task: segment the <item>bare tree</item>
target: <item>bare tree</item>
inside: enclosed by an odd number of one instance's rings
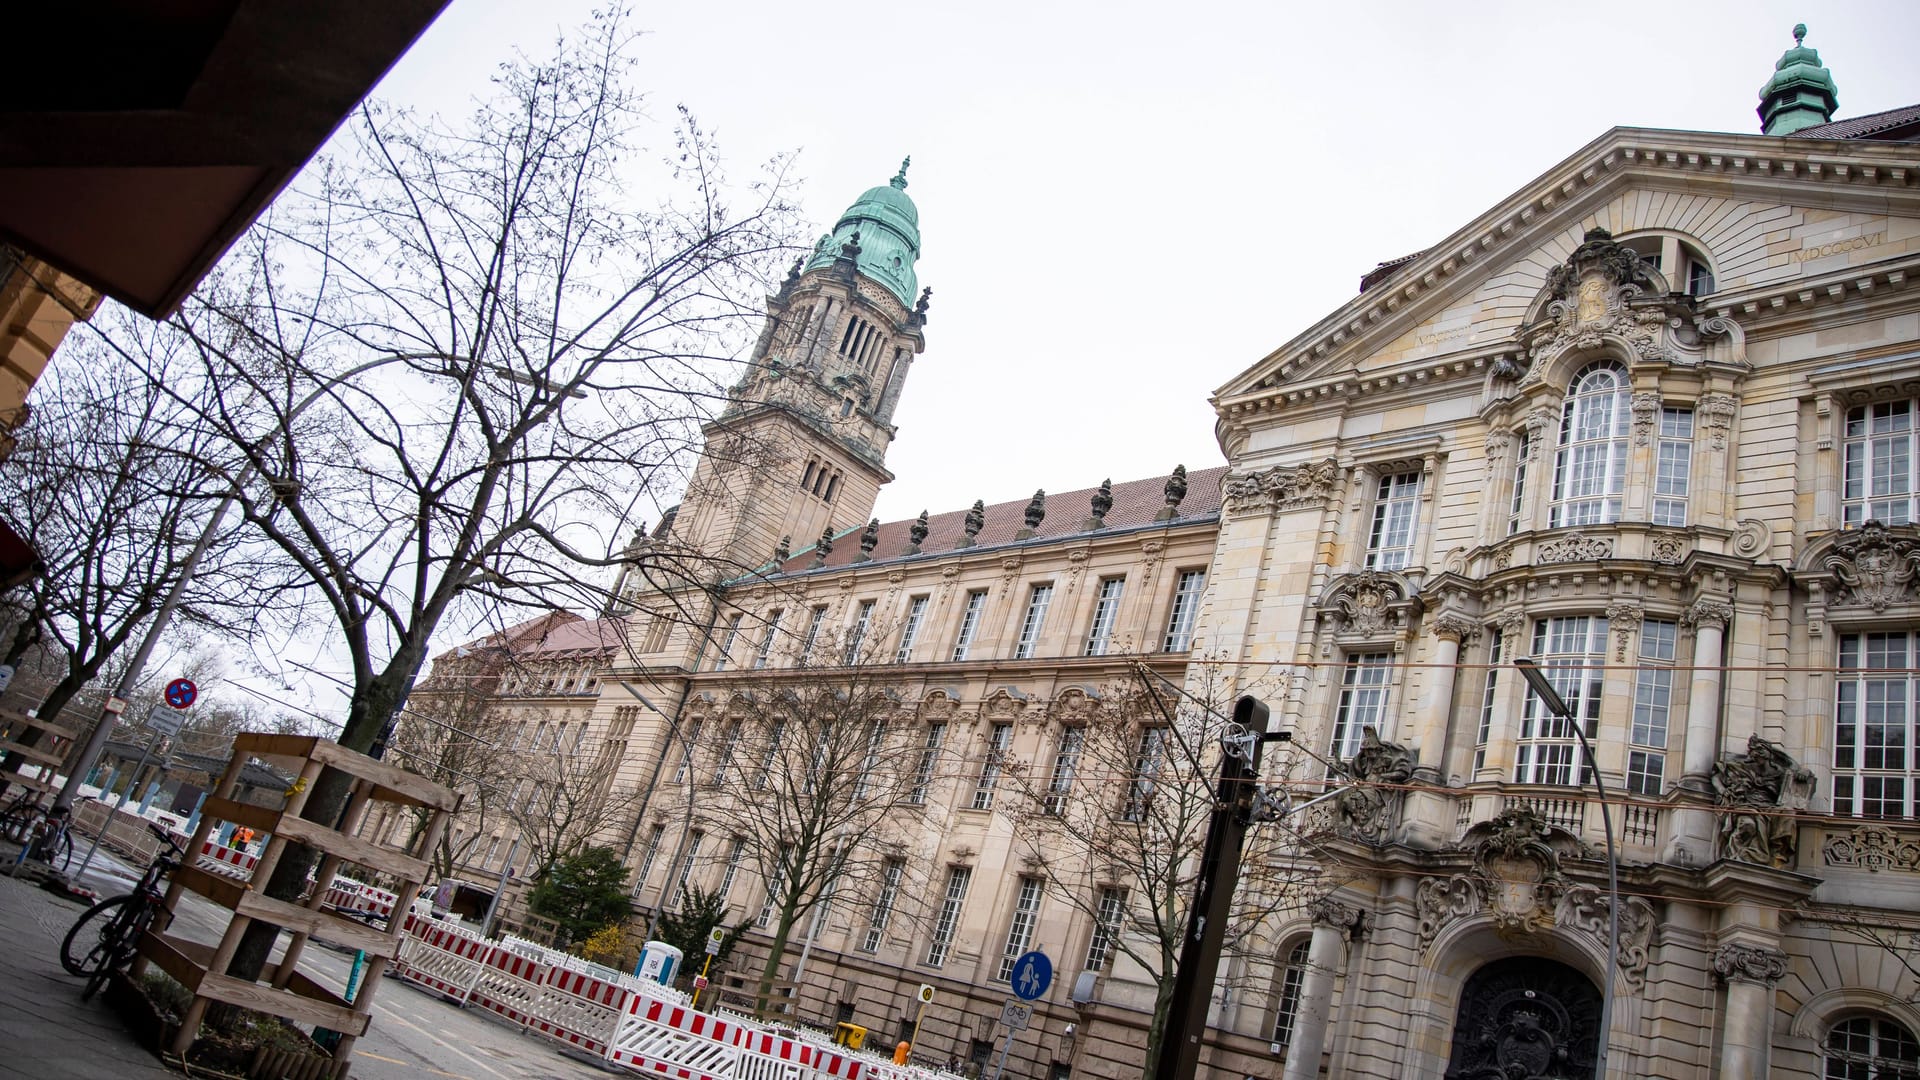
[[[308,617],[329,621],[350,672],[351,698],[339,742],[362,752],[379,745],[441,625],[508,621],[499,609],[550,610],[599,599],[594,581],[637,500],[672,490],[694,458],[700,429],[751,343],[749,321],[795,234],[780,161],[757,183],[734,189],[724,178],[712,140],[682,111],[665,147],[648,152],[639,97],[627,86],[636,36],[609,13],[541,61],[520,57],[501,66],[489,97],[459,126],[369,104],[355,116],[334,147],[257,226],[172,323],[200,354],[198,379],[171,384],[259,479],[239,487],[238,507],[261,547],[261,590],[304,600]],[[292,896],[312,862],[309,852],[282,861],[268,892]],[[324,777],[305,811],[318,820],[337,813],[346,786]],[[263,930],[236,955],[235,973],[253,975],[272,939]]]
[[[536,881],[556,866],[616,833],[625,834],[639,809],[637,792],[613,784],[620,763],[607,747],[588,747],[583,741],[588,729],[582,726],[565,746],[557,733],[549,746],[532,745],[511,754],[512,766],[501,781],[507,793],[500,808],[530,852]]]
[[[699,722],[684,781],[711,789],[701,798],[697,826],[714,835],[739,838],[743,858],[766,888],[764,925],[771,942],[759,975],[757,1002],[768,1001],[796,927],[835,895],[852,896],[873,890],[884,873],[887,859],[905,852],[921,830],[917,749],[898,698],[885,680],[886,668],[868,665],[857,640],[821,643],[813,662],[733,683],[730,700]]]
[[[30,418],[16,433],[19,445],[0,474],[0,510],[40,554],[44,571],[16,587],[10,599],[16,621],[4,662],[16,664],[39,647],[42,672],[51,678],[37,704],[39,716],[58,717],[71,700],[105,671],[116,654],[153,617],[183,574],[187,559],[224,483],[216,458],[220,447],[148,373],[166,377],[178,359],[131,316],[100,315],[118,332],[146,339],[147,371],[123,363],[114,353],[79,341],[62,350],[38,385]],[[184,602],[187,617],[204,622],[225,619],[227,600],[238,598],[218,550],[202,561],[206,570]],[[18,773],[18,756],[10,754],[4,774]],[[33,746],[39,731],[30,731],[23,744]]]
[[[1221,678],[1209,667],[1199,667],[1200,690],[1185,698],[1143,668],[1136,680],[1106,688],[1082,721],[1064,726],[1047,759],[1007,770],[1015,834],[1049,886],[1048,895],[1082,914],[1095,926],[1090,965],[1110,970],[1124,958],[1154,988],[1154,999],[1143,1075],[1150,1080],[1164,1030],[1210,822],[1217,800],[1221,738],[1232,724]],[[1223,948],[1227,957],[1258,943],[1282,911],[1305,903],[1305,887],[1319,876],[1319,869],[1300,860],[1294,838],[1275,826],[1250,829],[1242,854],[1242,871]],[[1268,783],[1280,783],[1283,766],[1266,769]]]

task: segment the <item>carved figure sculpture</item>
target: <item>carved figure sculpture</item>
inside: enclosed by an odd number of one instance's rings
[[[976,500],[965,516],[963,525],[964,537],[958,547],[970,547],[975,545],[977,536],[984,526],[984,500]]]
[[[910,543],[906,554],[918,554],[929,532],[928,512],[923,509],[916,520],[909,528]]]
[[[1338,829],[1373,843],[1381,843],[1386,840],[1398,816],[1397,812],[1405,793],[1400,788],[1412,778],[1416,762],[1413,753],[1405,747],[1380,740],[1374,726],[1363,727],[1360,747],[1342,769],[1355,782],[1335,796]]]
[[[1711,778],[1718,806],[1722,808],[1722,853],[1725,858],[1778,867],[1791,866],[1796,854],[1797,811],[1807,807],[1818,779],[1811,771],[1793,761],[1781,747],[1754,734],[1750,739],[1745,755],[1727,755],[1715,764]]]

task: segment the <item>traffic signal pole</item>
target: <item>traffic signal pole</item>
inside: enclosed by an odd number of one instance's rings
[[[1251,820],[1256,797],[1262,743],[1285,735],[1268,735],[1269,708],[1253,696],[1241,696],[1234,705],[1233,723],[1223,744],[1216,797],[1173,988],[1170,1009],[1161,1037],[1154,1075],[1156,1080],[1188,1080],[1195,1075],[1221,949],[1230,915],[1244,837]]]

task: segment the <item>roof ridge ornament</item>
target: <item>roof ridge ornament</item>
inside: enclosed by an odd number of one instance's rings
[[[911,163],[911,155],[904,157],[898,172],[890,181],[891,187],[904,190],[907,186],[906,173]],[[1799,30],[1804,34],[1804,26]]]

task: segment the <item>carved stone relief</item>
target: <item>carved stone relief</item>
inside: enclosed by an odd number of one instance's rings
[[[1232,512],[1241,513],[1264,509],[1293,510],[1325,506],[1343,473],[1333,458],[1328,459],[1295,467],[1278,466],[1241,476],[1230,476],[1222,485],[1223,504]]]
[[[1791,867],[1795,861],[1798,813],[1808,807],[1818,779],[1810,770],[1797,764],[1779,746],[1756,735],[1750,737],[1746,754],[1725,755],[1715,764],[1711,778],[1717,806],[1721,808],[1721,855],[1730,859],[1783,868]]]
[[[1574,533],[1548,541],[1538,547],[1534,561],[1539,564],[1550,564],[1583,561],[1597,561],[1611,558],[1613,551],[1613,541],[1607,538],[1589,537]]]
[[[1916,573],[1920,571],[1920,544],[1907,529],[1896,535],[1878,521],[1868,521],[1858,529],[1840,536],[1822,561],[1823,568],[1833,575],[1837,583],[1832,598],[1833,607],[1866,607],[1877,613],[1912,599]]]
[[[1639,989],[1645,982],[1657,920],[1653,907],[1641,897],[1622,897],[1618,966],[1622,977],[1631,988]],[[1609,897],[1604,889],[1588,885],[1575,885],[1568,890],[1558,913],[1558,925],[1583,931],[1604,948],[1610,930]]]
[[[1848,832],[1828,834],[1822,846],[1823,861],[1827,866],[1867,870],[1871,872],[1886,870],[1920,872],[1920,839],[1878,825],[1862,825]]]
[[[1702,395],[1696,406],[1702,427],[1707,435],[1709,446],[1715,450],[1726,450],[1732,421],[1737,411],[1739,399],[1728,393],[1713,392]]]
[[[1716,949],[1711,962],[1716,975],[1724,981],[1746,981],[1770,985],[1785,975],[1788,967],[1788,959],[1785,953],[1777,949],[1740,943],[1729,943]]]
[[[1341,764],[1341,770],[1354,782],[1334,795],[1336,831],[1373,844],[1386,843],[1398,822],[1400,809],[1405,798],[1404,786],[1411,780],[1417,760],[1412,751],[1401,745],[1383,742],[1371,724],[1362,729],[1361,745],[1352,758]]]
[[[1334,633],[1341,637],[1377,639],[1392,635],[1396,652],[1403,647],[1411,616],[1418,614],[1419,604],[1405,579],[1396,573],[1368,569],[1341,576],[1328,584],[1317,605],[1320,620],[1331,624]],[[1323,651],[1329,651],[1331,640],[1323,642]]]
[[[1676,565],[1684,561],[1688,552],[1687,542],[1683,537],[1670,535],[1654,536],[1649,546],[1649,555],[1652,561],[1667,565]]]
[[[1647,391],[1633,393],[1631,400],[1633,439],[1635,445],[1646,446],[1650,444],[1652,434],[1661,404],[1659,393]]]

